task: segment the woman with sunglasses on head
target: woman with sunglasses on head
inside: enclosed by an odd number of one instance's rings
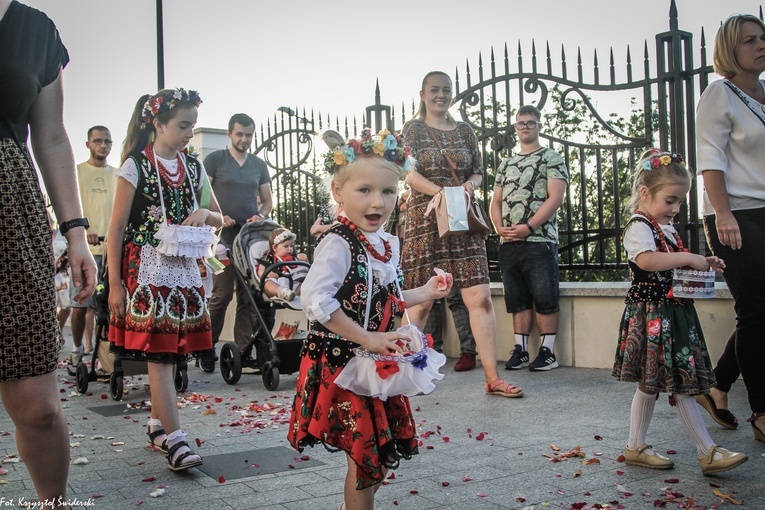
[[[507,397],[519,397],[524,394],[522,389],[501,379],[497,372],[495,337],[496,326],[489,285],[489,275],[484,234],[458,233],[443,238],[439,236],[435,214],[426,214],[428,203],[444,186],[454,186],[452,171],[444,153],[456,164],[456,174],[462,186],[471,197],[482,181],[482,158],[475,133],[467,123],[455,121],[448,111],[452,101],[452,82],[448,75],[438,70],[427,74],[423,80],[420,92],[420,106],[415,118],[403,127],[403,136],[417,162],[415,169],[407,177],[406,182],[412,190],[407,203],[406,223],[401,265],[404,273],[405,288],[413,288],[425,284],[437,266],[453,275],[455,287],[460,288],[463,300],[469,311],[470,323],[481,359],[485,377],[486,393]],[[408,309],[410,318],[419,328],[423,329],[433,302],[426,302]],[[461,356],[475,356],[464,352]]]

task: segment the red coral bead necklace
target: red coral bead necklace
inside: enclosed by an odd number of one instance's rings
[[[185,178],[185,166],[182,161],[180,153],[176,153],[177,167],[177,171],[173,173],[169,171],[155,154],[153,148],[153,144],[151,144],[146,146],[144,150],[148,159],[156,163],[158,171],[166,183],[173,188],[178,188],[182,185]]]
[[[348,227],[354,234],[370,254],[376,259],[386,263],[390,261],[392,257],[392,250],[390,244],[387,240],[382,239],[383,245],[385,249],[385,253],[381,254],[375,249],[363,233],[359,231],[357,226],[346,217],[341,215],[336,219],[341,223]]]

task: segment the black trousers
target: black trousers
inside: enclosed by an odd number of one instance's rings
[[[734,211],[733,213],[739,225],[742,241],[742,249],[735,250],[721,244],[717,235],[715,217],[711,215],[704,218],[704,226],[708,242],[715,256],[722,258],[726,265],[723,275],[735,302],[736,326],[715,369],[718,389],[727,392],[741,373],[747,390],[749,403],[752,411],[756,413],[765,412],[765,208]]]

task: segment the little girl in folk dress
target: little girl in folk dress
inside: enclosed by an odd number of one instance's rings
[[[368,353],[386,354],[402,352],[401,345],[411,339],[394,330],[393,316],[408,304],[412,305],[446,296],[451,286],[451,275],[433,276],[425,286],[399,293],[400,272],[398,239],[382,230],[396,203],[399,182],[409,167],[408,148],[404,148],[398,135],[384,132],[374,137],[365,129],[360,140],[353,139],[329,152],[325,165],[332,176],[331,187],[332,196],[342,209],[337,222],[325,233],[316,249],[312,266],[302,287],[302,306],[311,323],[308,337],[305,341],[290,424],[289,441],[298,451],[320,442],[333,451],[341,450],[346,453],[348,467],[344,488],[343,510],[369,509],[374,507],[374,494],[389,468],[395,467],[400,459],[418,453],[415,425],[408,398],[401,395],[389,396],[386,400],[357,394],[342,388],[335,381],[355,354],[353,349],[361,347]]]
[[[116,349],[147,360],[151,399],[151,418],[148,424],[148,445],[166,454],[168,469],[178,471],[202,464],[202,458],[191,451],[180,425],[174,381],[174,369],[179,357],[210,350],[212,346],[210,318],[197,259],[186,256],[176,256],[160,253],[157,235],[164,224],[200,227],[207,225],[221,227],[222,219],[215,196],[211,193],[209,209],[196,207],[204,179],[204,169],[200,161],[183,153],[192,137],[197,118],[197,108],[201,101],[196,91],[175,89],[141,97],[135,108],[124,144],[107,244],[109,284],[108,300],[110,313],[109,339]]]
[[[691,178],[680,154],[651,149],[643,154],[637,166],[630,204],[633,214],[624,230],[624,246],[627,253],[632,281],[620,327],[620,334],[612,376],[620,380],[639,383],[632,401],[629,439],[625,451],[626,464],[656,469],[670,469],[675,465],[670,459],[654,451],[645,439],[659,392],[670,393],[681,422],[694,443],[702,473],[707,475],[732,469],[747,460],[746,454],[731,452],[716,445],[709,435],[693,395],[708,393],[715,379],[700,324],[692,300],[672,296],[673,269],[687,266],[700,271],[716,270],[721,273],[725,266],[721,259],[689,253],[683,246],[671,222],[689,191]]]

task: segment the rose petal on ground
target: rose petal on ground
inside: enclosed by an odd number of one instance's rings
[[[616,461],[620,463],[625,462],[626,459],[624,455],[622,454],[621,456],[620,454]]]
[[[444,487],[448,487],[450,484],[451,483],[447,481],[443,481],[442,483],[441,481],[441,485]]]
[[[196,445],[198,448],[201,447],[204,442],[199,439],[200,438],[195,438],[195,441]]]
[[[155,498],[163,496],[165,492],[165,489],[161,488],[159,488],[149,494],[150,497]]]
[[[574,473],[573,478],[576,478],[582,475],[582,473],[581,469],[579,470],[578,471]]]
[[[594,438],[596,441],[600,441],[603,440],[603,437],[599,435],[595,435]]]
[[[714,488],[721,488],[721,485],[713,482],[710,482],[709,485]]]
[[[8,473],[4,468],[0,468],[0,475],[4,475]]]
[[[100,498],[105,497],[105,495],[100,493],[95,493],[91,495],[91,498],[95,499],[99,499]]]
[[[89,461],[84,457],[80,457],[71,462],[74,465],[84,465],[89,463]]]
[[[679,479],[675,478],[664,479],[664,483],[675,484],[679,483]]]
[[[550,447],[552,450],[557,452],[561,450],[561,448],[556,446],[557,445],[551,444]]]
[[[621,470],[616,470],[616,474],[619,476],[624,476],[625,474],[625,472]]]
[[[224,477],[223,476],[219,476],[218,479],[218,483],[221,484],[225,483],[226,481]]]
[[[489,495],[485,493],[480,492],[482,493],[477,493],[476,496],[480,498],[486,497]]]
[[[152,476],[145,478],[141,481],[144,482],[152,482],[156,480],[156,478],[155,476]]]
[[[473,479],[466,476],[463,476],[462,479],[463,482],[468,482],[473,480]]]
[[[486,436],[485,432],[482,432],[477,435],[476,435],[475,439],[478,441],[482,441],[485,437]]]
[[[451,439],[447,436],[443,436],[442,439],[444,442],[448,443],[450,440]]]
[[[202,413],[203,417],[205,415],[212,415],[217,414],[217,411],[213,409],[207,409]]]
[[[137,505],[135,506],[139,506],[143,504],[143,500],[139,500],[141,499],[137,500],[135,504]]]
[[[415,495],[419,494],[418,490],[412,489],[414,490],[410,490],[410,494]]]
[[[677,452],[676,450],[667,450],[666,453],[670,455],[674,455],[678,453]]]
[[[591,458],[581,462],[583,463],[581,464],[587,465],[596,464],[600,464],[600,460],[597,458]]]

